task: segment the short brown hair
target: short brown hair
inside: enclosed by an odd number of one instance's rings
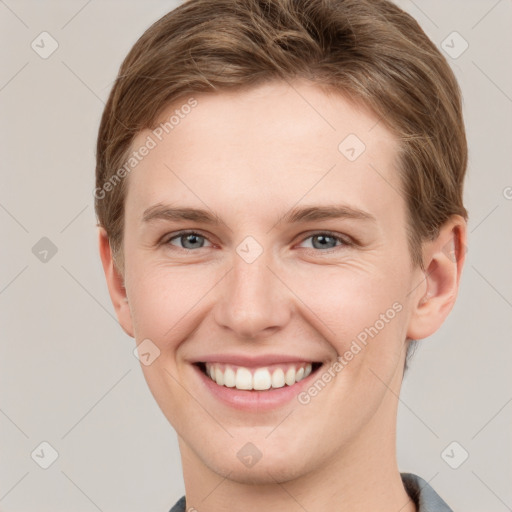
[[[463,120],[460,89],[449,64],[412,17],[387,0],[188,0],[156,22],[140,37],[123,62],[103,113],[97,141],[96,187],[95,206],[99,224],[106,229],[116,262],[121,262],[124,215],[125,179],[105,193],[104,185],[116,177],[115,173],[124,166],[134,137],[142,130],[153,127],[162,111],[172,103],[194,93],[251,87],[266,81],[305,78],[321,86],[338,92],[370,109],[399,140],[398,167],[409,216],[408,237],[413,263],[422,266],[421,242],[434,237],[443,223],[454,213],[468,218],[462,200],[463,180],[467,164],[467,145]]]

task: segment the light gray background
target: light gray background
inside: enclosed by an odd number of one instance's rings
[[[175,1],[54,1],[0,0],[1,66],[0,70],[1,148],[0,222],[2,231],[0,277],[1,344],[0,373],[0,510],[4,512],[49,511],[167,511],[184,492],[176,435],[153,400],[134,354],[135,341],[124,334],[114,317],[98,255],[93,200],[95,139],[102,110],[122,59],[142,32],[153,22],[177,5]],[[468,258],[457,305],[445,325],[418,349],[403,386],[398,426],[398,456],[400,469],[421,475],[457,512],[500,512],[512,509],[511,424],[512,408],[511,363],[512,293],[511,278],[512,158],[512,2],[508,0],[401,0],[398,4],[412,14],[438,46],[455,30],[470,44],[458,59],[448,58],[462,85],[470,150],[470,158],[465,199],[470,213]],[[42,59],[30,46],[42,31],[48,31],[60,46],[48,59]],[[47,469],[42,469],[30,456],[43,440],[55,448],[59,458]],[[44,264],[32,252],[32,247],[45,235],[57,246],[58,252]],[[452,469],[440,455],[453,440],[461,446],[448,451],[453,465],[466,449],[470,457],[457,469]],[[447,42],[457,49],[461,41]]]

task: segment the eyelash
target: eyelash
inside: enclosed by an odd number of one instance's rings
[[[328,231],[317,231],[308,234],[308,235],[301,239],[301,243],[316,236],[325,235],[336,240],[340,245],[324,250],[312,248],[304,248],[309,251],[313,251],[316,253],[330,253],[344,246],[349,247],[354,246],[356,243],[347,236],[343,237],[332,232]],[[197,249],[189,249],[182,247],[177,247],[170,244],[171,240],[179,239],[184,236],[189,235],[196,235],[209,241],[207,236],[202,234],[198,231],[190,230],[184,230],[170,236],[163,238],[161,243],[162,245],[171,246],[176,249],[191,252],[197,250]],[[202,247],[198,249],[201,249],[205,247]]]

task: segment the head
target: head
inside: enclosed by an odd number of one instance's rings
[[[95,203],[100,229],[100,248],[110,293],[121,325],[139,344],[148,339],[157,359],[142,368],[154,397],[180,436],[182,450],[222,475],[236,468],[234,478],[264,481],[269,467],[285,479],[318,464],[333,452],[329,442],[338,431],[335,451],[347,453],[362,442],[362,432],[375,436],[376,425],[394,422],[398,394],[411,341],[427,337],[438,329],[453,305],[464,259],[466,211],[461,198],[467,151],[459,86],[448,64],[414,19],[388,1],[344,0],[331,1],[189,0],[151,26],[134,45],[121,67],[104,111],[98,136]],[[332,375],[325,389],[309,392],[307,387],[283,408],[242,412],[209,399],[199,373],[218,354],[246,357],[271,355],[313,362],[316,377]],[[235,456],[247,441],[260,448],[265,463],[249,470]],[[298,410],[268,438],[268,431],[291,409]],[[314,207],[339,207],[337,217],[329,217]],[[196,233],[187,239],[182,230]]]

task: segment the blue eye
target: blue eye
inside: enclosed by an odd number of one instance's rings
[[[167,240],[166,244],[174,245],[178,244],[171,243],[175,240],[177,240],[182,244],[178,246],[184,249],[191,250],[204,247],[204,243],[207,239],[203,236],[196,232],[189,231],[180,233]]]
[[[195,231],[182,231],[162,242],[166,245],[170,245],[185,250],[190,250],[199,249],[213,246],[206,237]],[[310,245],[303,248],[317,250],[322,252],[334,249],[337,247],[352,245],[351,241],[344,238],[328,232],[318,232],[310,235],[302,240],[301,245],[311,240]]]
[[[350,245],[347,241],[340,237],[334,235],[327,232],[320,232],[311,235],[304,239],[302,243],[303,243],[307,240],[312,240],[312,249],[326,250],[335,248],[336,246],[345,245]]]

